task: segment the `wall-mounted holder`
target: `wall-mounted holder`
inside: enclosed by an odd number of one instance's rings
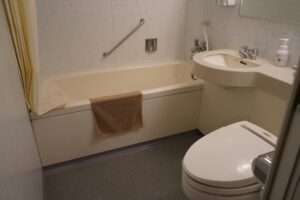
[[[235,0],[217,0],[217,4],[218,6],[227,7],[232,7],[237,5],[237,1]]]
[[[145,42],[145,51],[148,53],[153,53],[157,51],[158,41],[158,39],[156,38],[148,38],[150,39],[146,39]]]

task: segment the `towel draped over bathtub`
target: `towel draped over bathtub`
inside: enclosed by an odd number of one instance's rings
[[[142,128],[143,124],[142,109],[142,96],[141,92],[134,92],[125,94],[98,98],[90,100],[93,113],[95,118],[96,124],[98,128],[101,133],[110,134],[124,133]]]

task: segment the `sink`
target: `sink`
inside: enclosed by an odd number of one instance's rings
[[[204,57],[203,56],[203,61],[209,64],[210,64],[221,67],[234,68],[238,69],[245,68],[250,68],[259,67],[260,65],[254,62],[252,62],[248,60],[242,59],[239,57],[227,54],[225,54],[219,53],[221,54],[208,55]]]
[[[240,57],[238,51],[230,50],[216,50],[214,51],[209,51],[197,54],[193,57],[194,63],[194,74],[199,77],[207,81],[227,87],[255,87],[255,80],[257,71],[261,69],[266,63],[259,58],[257,60],[243,59]]]
[[[274,66],[271,62],[259,57],[255,60],[245,59],[240,58],[239,51],[227,49],[216,50],[203,52],[194,55],[193,60],[194,62],[193,75],[213,84],[223,87],[232,88],[250,87],[252,88],[257,87],[263,90],[268,91],[284,100],[290,94],[294,79],[294,70],[288,67],[280,67]]]

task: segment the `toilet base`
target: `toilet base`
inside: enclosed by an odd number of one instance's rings
[[[260,198],[260,193],[258,192],[250,193],[250,194],[231,196],[227,196],[215,195],[203,192],[204,191],[200,191],[194,188],[190,185],[188,184],[186,180],[183,179],[182,182],[182,187],[185,194],[190,200],[259,200]]]

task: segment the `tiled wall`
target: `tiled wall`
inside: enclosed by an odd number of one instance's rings
[[[90,0],[86,1],[80,0],[37,0],[38,4],[38,19],[39,45],[41,69],[41,77],[46,78],[60,74],[93,70],[123,66],[135,66],[168,63],[184,59],[184,43],[186,7],[186,0]],[[131,38],[107,59],[102,59],[102,53],[111,48],[133,28],[137,25],[140,18],[146,18],[146,24]],[[158,37],[158,53],[150,54],[145,53],[144,40],[150,37]]]
[[[279,38],[288,36],[291,40],[290,48],[291,52],[290,66],[296,64],[300,53],[300,26],[283,24],[263,20],[239,17],[239,6],[232,8],[224,8],[216,6],[216,0],[153,0],[149,1],[141,0],[91,0],[87,1],[77,0],[38,0],[38,21],[40,65],[42,80],[46,78],[67,73],[97,70],[116,67],[150,65],[174,62],[186,58],[190,59],[193,42],[195,38],[202,38],[202,22],[208,20],[211,24],[208,31],[212,49],[225,48],[237,49],[243,45],[247,45],[259,48],[262,56],[272,60],[279,45]],[[131,38],[107,59],[102,59],[102,53],[109,49],[133,28],[143,16],[146,20],[146,24]],[[153,54],[147,54],[144,50],[144,40],[151,37],[158,37],[158,52]]]
[[[201,26],[201,22],[205,20],[209,20],[211,24],[209,28],[209,35],[212,49],[225,48],[230,48],[237,49],[243,45],[247,45],[259,48],[262,56],[272,60],[274,59],[274,55],[279,46],[279,38],[283,37],[287,37],[291,39],[290,48],[291,54],[290,65],[296,64],[300,55],[300,25],[291,25],[272,22],[264,20],[240,17],[239,12],[239,6],[232,8],[224,8],[216,6],[216,1],[212,0],[189,0],[188,4],[188,23],[189,25],[187,29],[187,51],[191,48],[191,42],[194,37],[202,38],[202,28],[195,28]]]

